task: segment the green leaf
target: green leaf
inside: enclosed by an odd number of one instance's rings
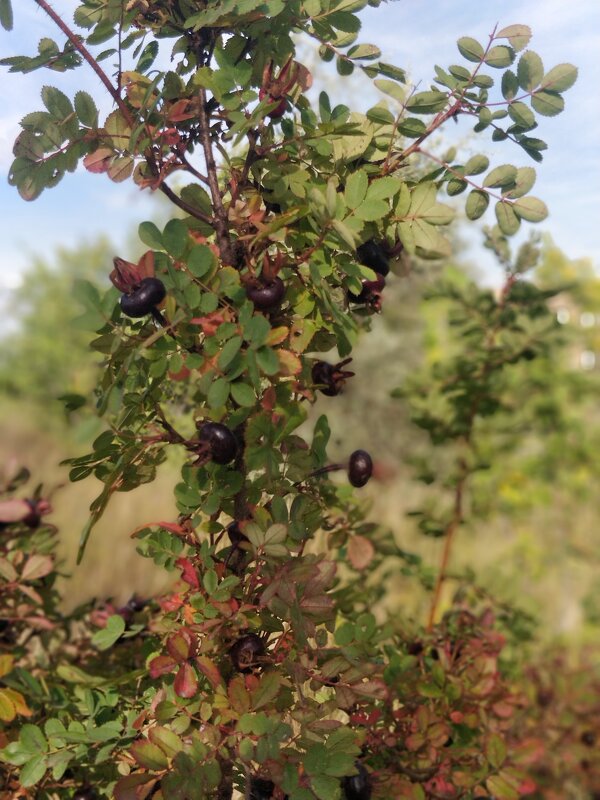
[[[513,62],[515,58],[515,53],[512,48],[502,45],[491,47],[484,59],[487,65],[494,68],[504,68],[510,66]]]
[[[518,230],[520,226],[520,221],[515,212],[509,203],[501,201],[496,203],[495,210],[496,216],[500,229],[504,234],[509,236],[515,234]]]
[[[544,74],[544,69],[542,60],[538,54],[532,51],[527,51],[520,57],[517,68],[517,76],[520,87],[524,90],[530,92],[534,90],[540,83]]]
[[[333,219],[331,222],[332,227],[344,242],[353,250],[356,245],[357,236],[348,225],[337,219]]]
[[[517,788],[512,781],[508,781],[502,774],[498,775],[494,775],[486,780],[486,787],[491,794],[498,800],[518,800],[520,794]]]
[[[98,111],[92,97],[86,92],[82,90],[75,94],[74,102],[75,110],[80,121],[84,125],[91,128],[96,128],[98,124]]]
[[[543,78],[541,82],[542,88],[548,90],[556,92],[562,92],[567,90],[573,86],[577,79],[578,75],[578,68],[568,63],[562,63],[551,69]]]
[[[41,730],[36,726],[31,724],[25,724],[21,729],[19,740],[23,749],[32,754],[46,753],[48,749],[48,745],[45,737]]]
[[[33,786],[39,782],[43,778],[47,768],[46,756],[42,755],[36,755],[25,763],[20,772],[19,778],[21,785],[25,788]]]
[[[531,38],[532,34],[531,28],[529,26],[521,24],[515,24],[506,27],[497,32],[495,38],[508,38],[509,42],[514,50],[519,51],[526,47]]]
[[[457,42],[458,49],[463,57],[472,62],[480,62],[484,55],[484,48],[478,41],[470,37],[461,37]]]
[[[564,109],[564,98],[559,94],[548,91],[541,90],[532,94],[531,101],[532,107],[540,114],[544,116],[554,116],[560,114]]]
[[[153,222],[148,221],[140,224],[138,228],[138,235],[141,241],[153,250],[163,251],[164,249],[161,232]]]
[[[193,275],[198,278],[202,278],[212,270],[216,262],[215,256],[211,249],[206,245],[200,244],[193,247],[187,260],[187,264],[188,268]]]
[[[465,212],[468,218],[469,219],[474,221],[480,218],[484,214],[488,207],[490,201],[489,196],[486,192],[479,190],[473,190],[468,196],[465,207]]]
[[[11,0],[0,0],[0,24],[4,29],[8,31],[12,30],[13,26],[13,15],[11,3]]]
[[[171,219],[166,225],[162,235],[162,240],[166,249],[174,258],[179,259],[184,255],[188,242],[188,228],[182,220],[178,219]]]
[[[65,94],[56,88],[51,86],[44,86],[42,90],[42,100],[48,111],[56,120],[62,122],[74,112],[71,102]]]
[[[464,166],[464,174],[469,176],[483,173],[489,166],[489,158],[483,155],[476,155],[471,157]]]
[[[438,91],[434,90],[416,93],[412,95],[406,104],[406,108],[417,114],[430,114],[438,112],[444,109],[448,102],[448,98],[446,94]]]
[[[400,123],[398,129],[401,135],[411,138],[417,138],[423,134],[426,131],[427,127],[423,121],[417,118],[411,117],[403,119]]]
[[[380,220],[388,214],[390,210],[389,205],[385,202],[381,200],[374,200],[366,199],[355,211],[355,216],[365,221],[375,221]]]
[[[503,191],[504,196],[512,199],[521,197],[528,193],[536,182],[536,170],[532,167],[522,167],[517,170],[517,175],[513,186],[506,187]]]
[[[311,778],[311,788],[319,800],[337,800],[341,797],[339,781],[335,778],[324,775],[316,775]]]
[[[378,68],[379,73],[385,76],[401,83],[406,83],[406,71],[403,69],[394,65],[379,61]]]
[[[150,740],[162,750],[166,756],[173,758],[177,753],[183,749],[183,743],[180,737],[175,733],[169,729],[164,727],[157,726],[150,728],[148,735]]]
[[[105,628],[96,632],[92,638],[92,644],[100,650],[104,650],[108,649],[118,640],[125,630],[125,620],[119,615],[113,615],[108,618]]]
[[[447,225],[454,219],[454,211],[450,206],[440,203],[435,203],[435,204],[422,213],[420,216],[432,225]]]
[[[365,199],[368,187],[368,176],[364,170],[358,170],[348,178],[344,194],[346,205],[352,209],[356,209]]]
[[[502,77],[501,86],[501,90],[504,98],[511,101],[517,95],[519,88],[518,80],[516,74],[511,70],[506,70]]]
[[[338,56],[336,60],[336,68],[339,75],[343,76],[347,76],[351,75],[354,71],[355,66],[352,62],[341,56]]]
[[[162,770],[168,766],[168,757],[158,745],[148,741],[137,741],[132,744],[130,750],[131,753],[140,766],[154,770]]]
[[[278,373],[280,367],[276,352],[268,347],[261,347],[256,352],[257,363],[261,370],[267,375],[274,375]]]
[[[387,79],[377,79],[372,82],[381,91],[401,103],[404,103],[406,95],[406,90],[395,81]]]
[[[370,121],[381,124],[393,124],[395,119],[394,115],[386,108],[381,105],[377,105],[367,111],[367,117]]]
[[[230,387],[231,395],[235,402],[242,407],[253,407],[256,401],[256,397],[253,388],[249,385],[240,381],[232,383]]]
[[[223,378],[219,378],[211,384],[207,397],[207,402],[211,408],[219,408],[225,405],[226,402],[229,395],[229,383]]]
[[[497,167],[490,171],[484,180],[483,185],[485,187],[498,188],[508,186],[514,183],[517,175],[517,169],[513,165],[505,164]]]
[[[252,706],[255,711],[273,701],[272,700],[278,695],[282,677],[277,671],[266,671],[263,675],[258,686],[251,694],[252,702]]]
[[[399,179],[391,176],[387,176],[373,181],[370,185],[368,190],[367,197],[370,200],[382,200],[391,198],[400,190],[402,183]]]
[[[348,57],[354,59],[372,60],[381,56],[381,51],[377,46],[370,44],[353,45],[347,52]]]
[[[525,103],[518,101],[514,101],[508,107],[508,114],[514,122],[524,128],[529,129],[535,126],[535,115]]]
[[[466,181],[453,177],[447,182],[446,186],[446,190],[449,196],[455,196],[460,194],[467,189],[468,185]]]
[[[504,740],[498,734],[492,734],[485,744],[485,754],[487,759],[493,768],[497,770],[501,767],[506,758],[507,750]]]
[[[520,199],[513,203],[512,207],[516,215],[522,219],[534,223],[542,222],[548,215],[548,210],[546,204],[538,198],[529,196]]]
[[[241,349],[242,339],[240,336],[234,336],[225,343],[218,358],[218,365],[221,370],[225,370],[231,363]]]

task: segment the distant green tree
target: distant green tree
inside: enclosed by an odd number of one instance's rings
[[[25,272],[20,286],[12,292],[9,300],[14,327],[2,340],[0,351],[0,396],[5,398],[42,405],[46,414],[63,414],[63,404],[56,399],[70,393],[89,394],[95,382],[96,366],[88,348],[94,335],[77,328],[76,318],[82,311],[75,298],[77,281],[84,273],[88,280],[106,288],[112,249],[108,239],[102,238],[95,242],[70,249],[59,249],[53,258],[37,257]]]

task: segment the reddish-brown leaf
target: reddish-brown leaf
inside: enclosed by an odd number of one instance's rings
[[[22,580],[36,580],[49,574],[52,570],[54,566],[53,560],[51,556],[38,554],[33,554],[28,559],[23,568],[21,576]]]
[[[362,570],[369,566],[375,555],[375,548],[370,540],[360,535],[352,535],[348,543],[348,555],[351,565],[357,570]]]
[[[197,693],[198,687],[197,676],[192,666],[187,662],[182,664],[175,678],[174,685],[175,693],[180,697],[188,699],[194,697]]]
[[[172,658],[179,663],[187,660],[193,655],[195,647],[193,635],[186,628],[182,628],[167,639],[167,649]]]
[[[177,662],[169,656],[157,656],[149,663],[149,674],[154,679],[173,671],[177,665]]]
[[[108,170],[110,159],[114,156],[114,152],[107,148],[100,148],[95,151],[86,155],[83,161],[84,167],[89,171],[93,173],[102,173]]]
[[[209,681],[215,690],[216,689],[223,684],[223,679],[216,665],[212,660],[205,656],[198,656],[195,660],[198,667]]]
[[[16,499],[12,499],[0,502],[0,522],[6,523],[19,522],[31,513],[31,508],[25,500]]]
[[[126,776],[119,779],[113,790],[115,800],[143,800],[149,793],[156,781],[151,775],[137,772]]]
[[[178,558],[175,564],[180,568],[182,573],[181,575],[182,579],[194,589],[200,589],[200,584],[196,570],[192,563],[187,558]]]

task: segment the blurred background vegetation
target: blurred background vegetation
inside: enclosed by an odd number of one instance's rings
[[[468,523],[462,527],[453,554],[454,569],[476,571],[478,582],[502,602],[514,603],[541,620],[540,631],[546,642],[560,640],[576,646],[594,641],[600,624],[600,497],[596,482],[599,476],[600,416],[597,400],[600,383],[600,282],[589,260],[570,260],[547,236],[542,240],[539,264],[529,279],[542,288],[558,291],[550,301],[557,328],[547,354],[514,367],[509,411],[489,434],[490,467],[479,473],[472,491]],[[131,532],[143,523],[177,518],[171,490],[178,478],[177,453],[161,467],[157,482],[114,497],[102,521],[95,530],[81,567],[74,566],[77,541],[100,485],[94,478],[69,485],[67,467],[58,466],[60,460],[87,452],[103,426],[94,413],[93,388],[98,367],[87,346],[92,336],[78,328],[77,280],[82,277],[106,287],[114,253],[109,240],[100,240],[34,260],[18,288],[5,297],[2,312],[12,323],[2,331],[0,353],[0,463],[11,472],[14,465],[25,465],[52,496],[55,511],[51,520],[60,528],[68,607],[92,597],[127,600],[134,591],[144,595],[164,588],[165,576],[136,554]],[[452,352],[452,301],[427,296],[435,282],[459,286],[482,280],[474,266],[461,260],[460,255],[445,263],[397,261],[385,291],[383,311],[356,350],[353,367],[357,375],[339,398],[320,397],[315,412],[328,414],[333,433],[330,454],[333,460],[360,446],[369,450],[376,460],[376,478],[364,491],[372,519],[390,527],[400,547],[422,558],[422,573],[431,576],[438,565],[442,539],[424,537],[407,511],[435,500],[444,487],[416,480],[430,460],[443,458],[411,421],[409,404],[401,391],[415,371],[429,368]],[[399,567],[390,580],[390,605],[423,622],[427,598]],[[132,260],[140,253],[133,239],[126,257]]]

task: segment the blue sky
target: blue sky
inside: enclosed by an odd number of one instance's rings
[[[359,41],[379,44],[385,60],[407,68],[413,81],[428,89],[434,64],[464,63],[456,49],[456,39],[467,34],[484,41],[496,22],[503,26],[520,22],[532,26],[534,37],[529,46],[543,57],[546,69],[566,60],[579,66],[579,80],[566,95],[566,110],[559,118],[542,118],[538,134],[550,145],[543,163],[537,167],[538,179],[533,193],[546,201],[552,214],[538,229],[550,232],[559,246],[571,257],[588,256],[600,267],[600,0],[484,0],[396,0],[362,13],[363,27]],[[151,194],[141,192],[132,184],[113,184],[105,176],[88,174],[82,168],[74,175],[67,175],[60,184],[32,203],[25,203],[3,177],[0,181],[0,289],[16,285],[33,252],[51,255],[58,246],[70,246],[108,232],[118,248],[122,248],[127,237],[139,222],[152,216],[155,208]],[[24,76],[3,72],[0,81],[0,174],[5,176],[12,159],[12,143],[19,129],[18,121],[24,114],[42,107],[39,95],[42,86],[50,82],[72,96],[76,88],[85,88],[97,97],[103,91],[92,72],[85,67],[63,75],[44,70]],[[0,55],[31,54],[42,35],[61,40],[49,20],[31,0],[13,0],[16,27],[11,34],[0,31]],[[497,163],[533,164],[515,146],[492,144],[487,135],[473,138],[463,122],[448,132],[464,144],[467,152],[485,152]],[[469,256],[494,280],[489,256],[479,245],[479,237],[471,232]],[[79,3],[72,0],[54,0],[54,9],[68,17]],[[367,85],[359,83],[360,104],[364,109],[375,100]],[[357,84],[349,84],[345,96],[357,93]],[[105,98],[102,108],[107,112],[111,106]]]

